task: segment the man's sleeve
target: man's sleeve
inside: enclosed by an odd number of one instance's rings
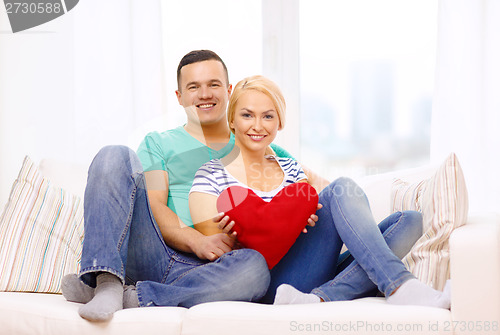
[[[161,149],[157,140],[155,140],[156,134],[154,133],[149,133],[144,139],[137,150],[137,154],[143,166],[144,172],[156,170],[161,170],[166,171],[166,163],[164,158],[164,154]]]
[[[275,152],[277,157],[288,158],[292,158],[290,159],[296,160],[290,153],[283,148],[276,144],[272,143],[271,142],[271,147],[274,151]]]

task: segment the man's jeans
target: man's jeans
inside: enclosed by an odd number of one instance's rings
[[[164,241],[150,209],[142,166],[135,153],[128,148],[120,146],[110,146],[104,148],[99,152],[90,166],[84,204],[85,234],[80,276],[83,281],[91,286],[95,286],[97,274],[102,271],[113,273],[125,283],[136,284],[140,306],[180,306],[189,307],[204,302],[226,300],[256,301],[264,295],[268,287],[270,278],[266,262],[260,253],[249,249],[232,250],[213,262],[201,260],[192,254],[180,252],[167,246]]]
[[[379,290],[387,296],[408,279],[415,278],[404,266],[400,259],[405,256],[422,233],[422,218],[420,213],[414,211],[396,212],[388,217],[377,226],[372,215],[367,198],[361,188],[348,178],[339,178],[333,182],[320,193],[319,202],[324,206],[316,213],[319,219],[314,227],[308,227],[308,233],[301,234],[287,254],[271,271],[271,283],[268,291],[262,301],[268,303],[273,301],[276,289],[281,283],[288,283],[303,292],[314,293],[326,301],[350,300],[370,295]],[[338,257],[344,242],[349,251]]]

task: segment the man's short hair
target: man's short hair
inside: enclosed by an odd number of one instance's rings
[[[178,66],[177,71],[177,77],[178,89],[181,90],[180,83],[181,69],[185,66],[191,64],[204,61],[213,60],[219,61],[223,66],[226,76],[227,85],[229,85],[228,71],[226,66],[222,59],[214,52],[210,50],[194,50],[185,55],[181,60]]]

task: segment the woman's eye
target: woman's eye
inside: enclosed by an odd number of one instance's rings
[[[275,117],[272,115],[268,115],[270,114],[266,115],[263,117],[266,119],[272,119]]]

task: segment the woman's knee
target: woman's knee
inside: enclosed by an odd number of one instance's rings
[[[423,218],[422,213],[412,210],[408,210],[406,211],[402,211],[401,214],[401,219],[399,220],[404,220],[405,224],[414,236],[420,237],[423,233]]]
[[[346,177],[340,177],[335,180],[328,185],[320,194],[320,202],[324,205],[332,199],[338,199],[337,201],[348,199],[366,199],[366,196],[363,190],[359,187],[355,181],[350,178]]]
[[[345,177],[339,177],[329,184],[326,189],[333,195],[336,196],[342,196],[348,194],[352,194],[358,192],[359,187],[351,178]]]

